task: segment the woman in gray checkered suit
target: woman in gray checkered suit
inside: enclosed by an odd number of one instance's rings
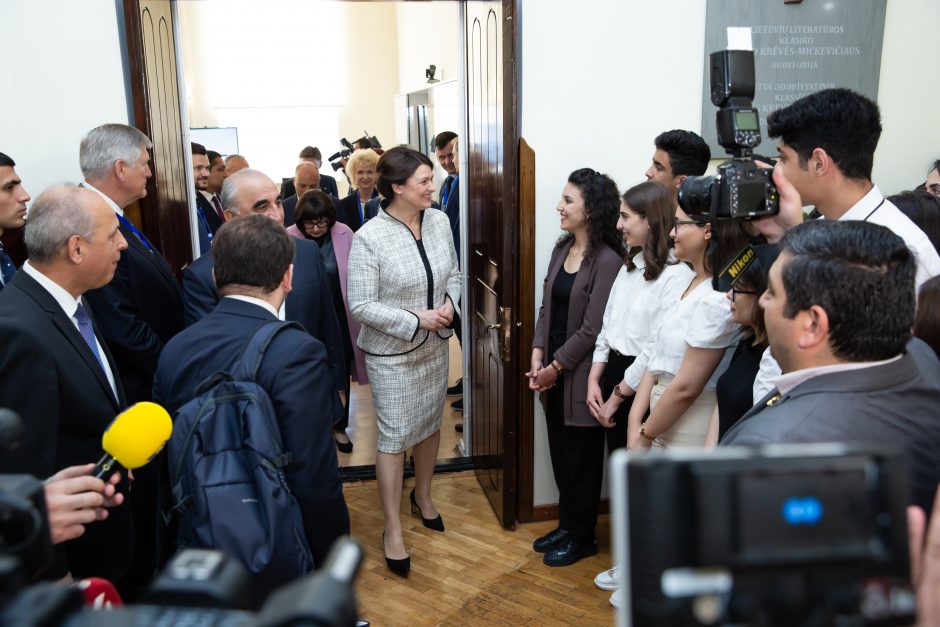
[[[385,518],[384,549],[389,569],[403,576],[409,573],[410,563],[401,532],[400,511],[405,450],[413,448],[416,485],[411,494],[412,512],[419,514],[426,527],[443,532],[443,522],[431,499],[431,481],[438,451],[448,372],[448,341],[460,291],[460,276],[448,217],[441,211],[429,209],[434,188],[432,163],[425,155],[406,147],[395,147],[384,153],[378,164],[378,189],[384,198],[380,212],[357,231],[350,254],[347,287],[350,312],[362,325],[357,344],[363,350],[378,420],[376,471]]]

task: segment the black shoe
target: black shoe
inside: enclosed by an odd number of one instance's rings
[[[455,432],[462,433],[464,432],[464,426],[462,422],[460,422],[454,425]]]
[[[403,577],[407,577],[410,571],[410,556],[402,559],[392,559],[386,556],[386,562],[389,569],[396,574]],[[384,552],[384,543],[385,533],[383,530],[382,542],[383,540],[383,554]]]
[[[451,403],[451,408],[456,411],[462,413],[463,411],[463,399],[461,398]]]
[[[459,378],[453,386],[448,387],[446,392],[448,396],[461,396],[463,393],[463,385],[462,378]]]
[[[533,550],[540,553],[545,553],[556,546],[564,542],[570,538],[569,532],[559,528],[556,529],[541,537],[535,540],[533,544]]]
[[[419,506],[417,504],[415,494],[415,488],[410,492],[410,497],[412,514],[420,517],[424,526],[435,531],[444,532],[444,525],[440,513],[436,518],[432,519],[424,518]]]
[[[584,542],[569,537],[566,541],[557,545],[546,553],[543,558],[543,562],[547,565],[556,567],[567,566],[572,564],[584,558],[598,554],[598,547],[596,541]]]
[[[350,440],[345,443],[340,442],[340,441],[335,439],[335,434],[341,432],[334,432],[334,438],[338,451],[345,454],[350,454],[353,450],[353,442]]]

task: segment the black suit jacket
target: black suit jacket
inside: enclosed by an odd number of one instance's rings
[[[0,454],[0,473],[27,473],[43,479],[66,467],[97,461],[102,456],[101,437],[112,419],[125,407],[126,403],[118,372],[114,372],[117,392],[115,396],[99,363],[73,323],[54,299],[37,281],[21,270],[0,294],[0,403],[21,415],[26,428],[21,446],[17,450]],[[66,567],[76,578],[99,576],[117,582],[129,567],[134,544],[133,525],[130,502],[121,505],[111,509],[106,520],[87,525],[84,535],[59,547],[56,564],[46,575],[54,577],[65,575]],[[96,325],[96,334],[114,371],[115,358]],[[95,321],[87,299],[82,299]]]
[[[337,202],[337,220],[347,225],[355,232],[362,226],[363,222],[360,218],[359,213],[359,209],[355,191]],[[363,203],[363,210],[364,214],[368,200]]]
[[[296,194],[287,198],[282,201],[282,206],[284,214],[284,223],[285,227],[289,227],[295,225],[295,211],[298,200]],[[338,207],[339,199],[334,196],[330,196],[330,199],[338,214]]]
[[[333,307],[329,284],[315,241],[294,239],[295,247],[293,282],[292,290],[288,293],[285,304],[285,319],[301,323],[307,331],[325,345],[334,377],[333,391],[343,390],[347,375],[341,332]],[[212,274],[215,263],[211,254],[205,254],[189,265],[185,271],[183,284],[185,319],[187,325],[193,325],[213,311],[219,300]],[[344,411],[337,395],[336,394],[337,420],[343,417]]]
[[[338,190],[336,181],[334,177],[320,173],[320,178],[319,189],[331,196],[338,197]],[[282,178],[281,192],[280,195],[282,199],[296,195],[296,191],[293,180],[293,176],[288,178]]]
[[[224,222],[217,212],[215,208],[212,204],[202,193],[197,190],[195,193],[196,197],[197,205],[202,212],[209,227],[211,233],[214,235]]]
[[[318,566],[323,564],[330,547],[339,536],[349,533],[349,515],[343,496],[334,442],[331,434],[333,421],[332,404],[335,392],[325,348],[321,342],[296,329],[287,329],[277,334],[266,351],[256,379],[272,399],[285,448],[292,454],[292,460],[286,469],[287,480],[301,507],[306,534]],[[217,371],[230,371],[253,334],[265,323],[276,318],[259,305],[225,297],[205,318],[182,332],[168,344],[161,358],[154,384],[153,398],[173,413],[192,398],[197,385]]]
[[[446,213],[450,221],[451,231],[459,264],[461,259],[460,236],[460,209],[459,186],[459,177],[451,186],[446,205],[439,208]]]
[[[153,376],[160,353],[165,343],[183,328],[183,311],[181,290],[167,263],[159,252],[152,252],[122,223],[120,229],[129,246],[123,251],[113,279],[107,286],[85,293],[85,300],[91,303],[97,314],[96,320],[114,355],[118,369],[130,402],[150,400]]]

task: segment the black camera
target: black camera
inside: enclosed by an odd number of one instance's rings
[[[610,461],[614,549],[616,563],[628,565],[620,570],[624,597],[620,623],[641,627],[690,627],[702,625],[909,625],[914,617],[915,599],[909,585],[909,560],[905,511],[908,495],[908,470],[901,452],[885,447],[829,444],[754,447],[725,447],[701,454],[690,449],[633,455],[617,452]]]
[[[757,219],[777,214],[779,210],[779,199],[777,189],[772,179],[772,170],[758,167],[752,158],[753,150],[761,141],[758,111],[753,105],[755,82],[754,53],[749,50],[725,50],[710,54],[710,71],[711,101],[720,108],[716,114],[717,140],[733,158],[718,166],[718,176],[690,176],[681,183],[678,193],[679,204],[687,214],[710,219]]]

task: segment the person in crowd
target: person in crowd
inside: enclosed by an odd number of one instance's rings
[[[676,218],[672,233],[676,258],[692,265],[695,274],[676,304],[663,318],[659,330],[647,344],[642,354],[629,368],[624,378],[628,381],[643,372],[628,419],[628,446],[638,451],[656,445],[662,447],[704,445],[710,418],[716,402],[715,393],[716,382],[731,356],[729,349],[740,339],[740,325],[734,321],[723,295],[714,289],[711,278],[750,240],[737,221],[720,221],[710,224],[698,216],[691,217],[681,208],[676,210]]]
[[[543,561],[550,566],[567,566],[598,552],[595,533],[600,485],[602,479],[605,430],[589,412],[586,400],[592,353],[600,330],[611,287],[623,263],[624,243],[616,228],[620,199],[616,184],[607,176],[585,167],[571,173],[556,209],[560,215],[560,226],[564,233],[554,247],[543,289],[543,298],[534,334],[530,370],[525,373],[531,390],[538,391],[545,413],[552,467],[559,494],[559,527],[534,541],[533,550],[544,554]]]
[[[714,446],[718,441],[754,404],[753,387],[762,357],[768,346],[763,310],[757,302],[767,287],[767,273],[760,261],[755,260],[741,272],[727,294],[729,300],[732,320],[741,326],[744,334],[735,349],[727,368],[717,381],[716,388],[717,405],[712,415],[708,433],[707,446]]]
[[[628,415],[639,381],[623,381],[624,373],[640,353],[667,313],[678,301],[695,274],[688,265],[678,261],[672,253],[672,231],[675,218],[674,199],[670,190],[654,180],[631,187],[622,197],[617,225],[627,246],[627,260],[617,275],[604,313],[603,326],[597,338],[587,390],[587,407],[600,424],[607,428],[607,447],[609,451],[626,446]]]
[[[346,367],[353,380],[361,384],[368,384],[364,353],[356,344],[360,330],[360,324],[351,314],[347,302],[347,284],[349,257],[353,236],[351,229],[336,220],[336,209],[330,197],[322,191],[313,189],[304,193],[296,204],[294,215],[295,224],[287,229],[288,233],[297,238],[312,240],[318,244],[319,252],[330,286],[333,306],[341,331]],[[347,400],[344,418],[333,425],[333,435],[340,453],[350,454],[354,448],[346,432],[349,422],[349,401],[350,385],[347,377],[345,384],[345,396]]]
[[[0,294],[0,394],[3,405],[21,416],[25,429],[19,448],[0,454],[0,472],[31,474],[37,477],[71,478],[78,474],[72,467],[85,465],[101,457],[101,437],[109,422],[128,405],[116,362],[87,298],[88,291],[108,284],[115,272],[122,252],[127,246],[116,215],[100,195],[78,187],[51,187],[32,202],[25,234],[29,258]],[[105,519],[85,527],[84,534],[69,525],[56,529],[57,540],[69,540],[60,545],[47,577],[104,577],[120,585],[131,564],[135,541],[134,522],[130,506],[113,508]],[[98,484],[77,488],[61,482],[54,491],[80,499],[91,497],[88,508],[96,507],[106,488]],[[89,522],[87,508],[79,508],[77,522]],[[125,481],[117,488],[125,497],[129,488]],[[112,493],[105,498],[119,499]]]
[[[314,164],[318,171],[322,166],[323,161],[321,152],[318,147],[306,146],[299,153],[300,162],[308,162]],[[326,174],[319,173],[319,189],[324,192],[333,197],[338,199],[338,192],[335,178]],[[293,178],[284,178],[282,181],[281,192],[281,198],[286,199],[294,195],[300,196],[296,190]]]
[[[916,313],[913,328],[913,335],[927,343],[939,357],[940,355],[940,277],[933,277],[922,285],[918,295]]]
[[[364,208],[368,201],[378,194],[376,190],[376,171],[379,155],[370,148],[356,150],[350,157],[346,165],[346,173],[351,182],[350,194],[340,201],[337,208],[338,220],[349,226],[355,233],[365,221]]]
[[[212,150],[207,150],[206,152],[209,162],[209,170],[206,190],[200,190],[199,196],[208,201],[209,207],[206,207],[217,216],[218,220],[211,220],[210,224],[214,221],[216,225],[213,235],[225,220],[219,197],[224,180],[228,175],[223,158],[219,153]]]
[[[307,161],[302,161],[296,166],[294,176],[292,180],[292,188],[296,190],[295,194],[288,197],[283,197],[282,204],[285,216],[284,221],[285,226],[289,227],[295,224],[295,210],[299,197],[311,190],[318,190],[321,176],[317,167],[314,163]]]
[[[929,511],[940,473],[940,465],[936,453],[940,444],[940,362],[928,345],[910,335],[915,311],[914,279],[916,272],[915,255],[902,239],[884,226],[858,221],[826,221],[811,221],[787,231],[780,242],[780,254],[769,271],[768,288],[761,297],[769,343],[783,373],[775,382],[775,388],[758,402],[722,438],[719,445],[758,445],[774,443],[848,442],[894,445],[904,450],[910,466],[913,503]]]
[[[892,203],[920,229],[926,234],[935,250],[940,251],[940,195],[934,195],[924,191],[907,191],[887,197],[887,201]]]
[[[327,277],[316,243],[305,240],[296,242],[293,268],[293,288],[287,295],[278,314],[285,319],[301,323],[310,334],[325,345],[336,385],[335,420],[341,420],[345,413],[346,398],[344,392],[346,376],[345,359],[342,343],[343,338],[332,304],[332,298]],[[264,215],[283,226],[283,215],[277,187],[271,179],[257,170],[248,169],[229,176],[224,183],[221,198],[227,221],[257,214]],[[219,297],[213,275],[214,257],[209,253],[198,258],[185,269],[183,282],[184,306],[187,325],[192,325],[213,311],[218,303]]]
[[[444,523],[431,498],[431,482],[438,451],[447,380],[450,330],[461,292],[461,281],[447,215],[430,210],[434,188],[432,164],[426,156],[408,147],[395,147],[385,152],[377,163],[378,187],[384,199],[378,216],[366,223],[354,238],[349,260],[348,299],[351,314],[362,324],[357,344],[363,350],[377,416],[378,430],[376,465],[379,493],[384,513],[383,549],[390,570],[406,577],[411,563],[405,547],[399,515],[405,451],[412,447],[416,484],[410,495],[413,513],[419,514],[425,527],[443,532]]]
[[[925,191],[937,197],[940,197],[940,159],[934,161],[928,173],[924,186]]]
[[[222,222],[215,212],[209,201],[200,192],[206,191],[208,187],[209,169],[209,161],[205,147],[199,143],[191,142],[193,176],[196,192],[196,221],[200,255],[206,254],[209,250],[213,235]]]
[[[655,149],[650,166],[645,173],[647,180],[659,182],[671,192],[674,207],[678,205],[677,197],[679,185],[689,176],[697,176],[705,174],[711,155],[710,150],[703,138],[694,132],[676,129],[661,133],[654,140]]]
[[[0,153],[0,235],[4,234],[4,229],[21,229],[25,224],[26,204],[31,198],[22,185],[22,181],[14,170],[15,162],[7,155]],[[16,269],[12,258],[0,242],[0,291],[13,279]]]
[[[114,357],[113,365],[119,374],[129,403],[151,400],[153,377],[160,354],[165,344],[183,328],[182,294],[176,276],[156,245],[124,213],[125,208],[147,195],[147,180],[151,177],[149,149],[153,148],[151,141],[138,129],[122,124],[105,124],[89,131],[81,140],[79,158],[84,180],[80,185],[99,194],[115,213],[126,248],[121,255],[111,281],[97,289],[91,289],[84,298],[97,315],[96,322]],[[123,591],[131,600],[147,586],[161,564],[156,505],[160,459],[134,472],[134,498],[130,499],[135,525],[134,563]]]
[[[227,155],[225,159],[225,165],[227,174],[230,175],[242,169],[251,168],[247,160],[243,155],[237,154]]]
[[[280,221],[256,214],[227,222],[219,231],[212,248],[213,268],[220,300],[214,310],[168,343],[158,366],[154,384],[154,399],[172,414],[196,396],[195,387],[218,371],[231,372],[241,356],[246,338],[252,337],[264,323],[278,319],[278,311],[292,288],[296,240],[287,234]],[[272,400],[283,444],[289,449],[290,459],[284,470],[289,487],[300,505],[303,527],[316,565],[322,566],[334,540],[349,532],[349,517],[342,490],[335,449],[329,434],[333,421],[332,402],[336,390],[324,344],[302,330],[289,327],[274,336],[259,365],[256,381]],[[270,181],[270,193],[277,197],[277,187]],[[243,180],[251,170],[238,173]]]

